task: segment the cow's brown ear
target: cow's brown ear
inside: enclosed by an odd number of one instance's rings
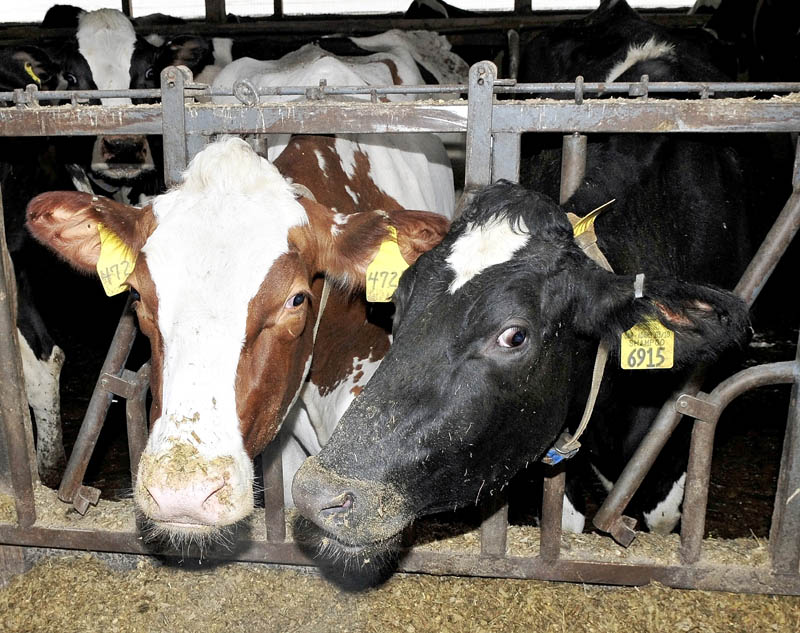
[[[383,242],[392,239],[391,226],[396,231],[398,247],[403,258],[410,266],[423,253],[437,245],[443,238],[449,227],[449,221],[441,215],[424,211],[411,211],[407,210],[362,212],[348,215],[334,214],[320,205],[303,199],[318,248],[317,262],[320,272],[352,288],[365,287],[367,268],[377,254]]]
[[[138,253],[155,224],[150,207],[141,209],[82,192],[68,191],[57,191],[41,194],[29,202],[27,209],[27,227],[33,236],[79,270],[86,272],[94,272],[101,252],[101,238],[97,224],[102,224],[132,250]]]

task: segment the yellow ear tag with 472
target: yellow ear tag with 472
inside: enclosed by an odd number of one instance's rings
[[[127,279],[134,269],[136,257],[135,253],[113,232],[105,228],[103,224],[98,223],[97,227],[101,242],[101,250],[96,267],[102,284],[107,296],[113,296],[122,292],[128,288]]]
[[[402,256],[397,241],[397,232],[395,227],[389,226],[388,230],[391,237],[382,242],[375,257],[367,267],[366,274],[366,296],[368,302],[389,302],[398,284],[401,275],[409,266]]]
[[[632,370],[641,369],[668,369],[674,366],[674,332],[668,329],[655,318],[636,325],[622,334],[620,357],[622,369]]]

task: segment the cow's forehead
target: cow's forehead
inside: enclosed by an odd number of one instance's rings
[[[206,149],[190,166],[180,187],[156,199],[152,205],[158,225],[143,248],[159,297],[159,311],[180,309],[184,302],[213,302],[217,310],[246,310],[247,304],[256,293],[275,260],[289,250],[288,235],[291,228],[308,222],[305,211],[295,198],[290,186],[273,166],[253,152],[244,142],[235,139]]]
[[[511,218],[504,216],[495,216],[483,222],[467,222],[463,230],[451,244],[445,260],[454,276],[448,290],[452,294],[474,277],[489,267],[507,262],[513,258],[516,253],[527,245],[530,237],[526,224],[522,218]]]
[[[121,12],[114,10],[99,10],[84,14],[81,18],[77,34],[79,50],[89,65],[95,85],[100,89],[127,89],[130,84],[130,65],[136,39],[136,35],[131,23]]]

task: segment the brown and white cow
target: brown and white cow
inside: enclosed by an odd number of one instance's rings
[[[98,224],[119,237],[137,259],[126,282],[140,294],[137,309],[140,326],[152,343],[151,434],[140,463],[133,493],[137,505],[159,530],[176,539],[202,538],[249,515],[253,507],[253,460],[275,436],[297,397],[310,399],[309,416],[315,425],[326,424],[318,419],[347,406],[349,399],[339,392],[340,407],[323,407],[322,400],[344,387],[352,399],[357,391],[347,379],[366,361],[381,358],[389,343],[385,329],[366,322],[366,302],[348,292],[363,283],[365,268],[393,225],[402,255],[409,263],[441,239],[449,222],[439,214],[403,210],[391,193],[399,185],[434,186],[426,170],[395,183],[396,170],[382,178],[365,151],[351,143],[345,155],[337,152],[338,139],[325,137],[296,137],[275,165],[256,154],[244,140],[233,138],[211,143],[191,161],[181,184],[141,209],[80,192],[47,192],[30,201],[27,224],[34,235],[79,269],[93,271],[102,250]],[[318,324],[323,275],[336,281],[322,319]],[[319,202],[299,195],[295,183],[302,183]]]

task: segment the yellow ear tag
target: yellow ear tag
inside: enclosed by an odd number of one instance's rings
[[[668,329],[655,318],[636,325],[622,334],[620,356],[622,369],[632,370],[643,369],[668,369],[673,367],[674,361],[674,332]]]
[[[25,72],[30,76],[37,85],[41,86],[41,82],[40,78],[36,75],[30,62],[25,62],[24,67]]]
[[[98,223],[97,227],[101,242],[101,251],[97,263],[97,271],[107,296],[113,296],[122,292],[128,288],[127,279],[134,270],[136,255],[116,234],[105,228],[103,224]]]
[[[616,200],[612,199],[598,207],[581,218],[573,225],[573,233],[574,237],[577,237],[588,230],[592,228],[596,219],[604,209]]]
[[[401,275],[409,266],[403,258],[397,243],[397,232],[395,228],[389,225],[388,229],[391,237],[382,242],[375,257],[367,267],[366,274],[366,296],[368,302],[389,302],[398,284]]]

